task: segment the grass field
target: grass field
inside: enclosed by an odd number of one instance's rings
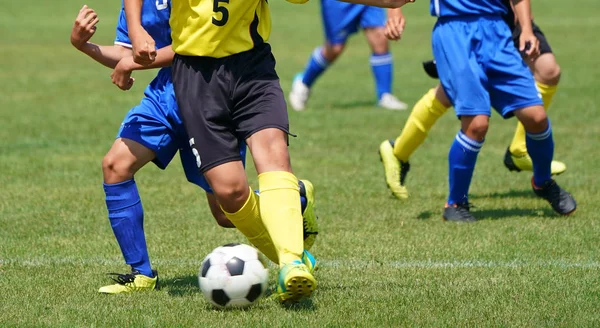
[[[159,292],[115,296],[98,295],[96,289],[109,282],[104,273],[126,271],[106,216],[100,164],[127,110],[137,103],[154,72],[136,73],[136,86],[126,93],[111,85],[108,71],[72,48],[68,41],[73,19],[83,3],[68,1],[25,1],[0,10],[0,123],[0,291],[0,327],[77,326],[253,327],[526,326],[600,326],[600,244],[598,146],[600,142],[598,44],[597,0],[580,0],[576,3],[554,0],[534,1],[534,12],[552,44],[563,71],[561,85],[551,109],[557,158],[568,163],[568,171],[556,179],[576,197],[580,208],[573,217],[557,217],[546,203],[534,197],[529,186],[529,173],[509,173],[502,165],[502,156],[512,136],[515,122],[493,117],[488,138],[480,156],[471,191],[478,224],[462,225],[442,223],[441,213],[447,191],[447,150],[460,125],[451,113],[442,118],[413,158],[409,183],[411,198],[406,203],[395,200],[386,188],[377,152],[380,141],[397,136],[409,112],[389,112],[374,107],[374,89],[368,61],[369,51],[361,35],[354,37],[342,59],[316,84],[307,112],[290,112],[291,130],[299,136],[290,145],[296,175],[313,181],[317,189],[317,207],[322,231],[313,252],[322,261],[317,276],[320,285],[311,302],[288,309],[267,298],[249,311],[213,311],[197,288],[197,272],[202,258],[217,245],[245,239],[237,231],[220,229],[213,221],[201,190],[186,182],[177,160],[164,172],[149,164],[136,177],[145,208],[146,230],[151,259],[163,278],[163,287]],[[310,52],[322,39],[318,1],[299,7],[280,1],[271,1],[274,14],[272,41],[284,90],[288,93],[293,75],[303,68]],[[427,15],[427,0],[404,9],[409,21],[402,42],[392,44],[395,58],[395,93],[411,105],[436,83],[421,72],[420,61],[430,58],[430,31],[435,20]],[[94,42],[111,44],[120,1],[90,0],[87,4],[98,10],[101,19]],[[251,181],[256,186],[254,168],[249,166]]]

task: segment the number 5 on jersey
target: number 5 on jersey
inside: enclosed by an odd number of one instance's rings
[[[221,5],[221,3],[225,3],[228,4],[230,0],[213,0],[213,11],[216,15],[216,13],[221,13],[221,19],[217,19],[214,17],[212,17],[212,23],[217,26],[224,26],[227,22],[229,17],[229,13],[226,7]]]

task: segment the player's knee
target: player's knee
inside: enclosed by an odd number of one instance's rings
[[[112,184],[122,182],[128,180],[132,178],[135,172],[131,169],[131,165],[127,165],[127,163],[123,163],[118,157],[113,155],[109,153],[103,158],[102,163],[102,169],[104,178],[104,182]]]
[[[536,81],[550,86],[558,84],[561,76],[561,69],[553,56],[541,56],[535,64],[535,75]]]
[[[221,206],[229,212],[234,212],[240,209],[247,200],[249,191],[246,185],[242,184],[236,184],[234,185],[227,185],[215,186],[214,192],[217,197]],[[213,214],[219,223],[218,215],[214,215],[214,211]]]
[[[463,132],[470,138],[474,140],[480,141],[484,140],[488,130],[489,124],[488,116],[480,115],[468,119],[463,121],[462,128]]]
[[[330,63],[334,61],[341,55],[345,48],[345,44],[334,44],[332,45],[326,45],[323,49],[323,57]]]

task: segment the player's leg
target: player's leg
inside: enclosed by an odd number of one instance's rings
[[[380,145],[379,151],[384,168],[386,182],[395,197],[401,199],[407,199],[409,194],[405,184],[407,175],[410,169],[409,159],[412,154],[422,144],[431,128],[435,123],[448,109],[451,105],[440,84],[433,89],[429,90],[415,105],[405,124],[401,134],[397,137],[395,141],[389,140],[383,141]]]
[[[549,44],[543,33],[538,26],[534,24],[534,32],[540,43],[540,55],[535,61],[528,63],[530,69],[534,74],[538,91],[542,97],[545,109],[548,109],[556,92],[561,73],[560,68]],[[504,162],[506,167],[512,171],[522,171],[520,170],[532,171],[533,167],[531,159],[527,151],[525,134],[526,136],[526,132],[522,124],[518,121],[516,130],[512,141],[506,152]],[[566,169],[566,165],[558,161],[553,161],[551,166],[552,174],[555,175],[563,173]],[[513,33],[513,39],[518,42],[520,34],[520,28],[517,24]]]
[[[483,145],[488,126],[490,111],[490,102],[488,93],[482,81],[485,73],[480,63],[481,54],[474,51],[470,45],[474,39],[478,40],[482,39],[482,28],[480,21],[476,21],[456,19],[436,24],[432,36],[433,51],[441,83],[448,97],[454,105],[456,114],[461,120],[461,128],[454,139],[449,152],[449,194],[443,215],[444,220],[463,222],[472,222],[476,220],[470,212],[468,194],[478,154]]]
[[[547,117],[542,101],[539,97],[532,74],[521,58],[513,43],[507,41],[505,45],[496,43],[490,46],[496,48],[495,56],[488,61],[487,65],[489,73],[490,95],[493,107],[505,117],[510,117],[513,113],[523,125],[526,132],[526,146],[532,161],[533,171],[532,185],[536,194],[548,201],[556,212],[565,215],[572,213],[576,208],[576,203],[572,196],[557,185],[551,177],[551,165],[553,157],[554,147],[551,124]],[[505,38],[510,33],[498,28],[492,30],[498,35],[497,39]]]
[[[360,19],[360,25],[364,30],[365,35],[371,49],[370,63],[373,74],[374,75],[378,105],[383,108],[393,110],[403,110],[408,108],[407,104],[401,101],[392,94],[393,72],[393,57],[389,50],[389,41],[385,36],[386,11],[382,8],[374,7],[365,7]]]
[[[347,39],[351,34],[357,31],[361,12],[364,6],[341,2],[334,0],[321,0],[321,13],[325,37],[325,41],[323,45],[313,50],[308,62],[303,72],[298,73],[294,78],[288,99],[290,104],[294,110],[300,111],[306,109],[306,104],[310,95],[310,91],[314,83],[341,54],[344,50]]]
[[[122,293],[157,288],[158,280],[156,273],[151,266],[146,243],[144,229],[144,213],[134,176],[137,171],[151,160],[161,168],[165,168],[177,151],[177,147],[173,146],[172,137],[168,129],[162,121],[154,118],[155,112],[152,107],[156,103],[144,97],[141,104],[130,111],[125,119],[113,145],[103,160],[104,188],[109,219],[114,233],[123,255],[126,263],[132,267],[132,273],[120,275],[116,284],[100,288],[100,293]]]
[[[240,63],[247,67],[246,61],[252,63],[252,70],[246,69],[240,73],[233,98],[235,105],[232,115],[240,137],[244,137],[251,152],[258,175],[260,198],[260,214],[278,253],[280,268],[278,291],[282,301],[292,300],[311,295],[316,286],[316,281],[305,264],[302,263],[303,248],[303,224],[300,194],[298,180],[292,170],[288,148],[289,121],[284,97],[275,68],[270,46],[266,45],[257,48],[240,59]],[[258,80],[253,77],[260,74],[263,78]]]

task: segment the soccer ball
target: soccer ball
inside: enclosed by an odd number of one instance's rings
[[[225,308],[229,307],[240,308],[246,307],[252,304],[260,298],[266,290],[268,281],[268,269],[266,269],[263,257],[256,249],[248,245],[242,244],[226,244],[215,249],[205,257],[200,268],[199,277],[199,285],[205,298],[214,305],[220,308]]]

